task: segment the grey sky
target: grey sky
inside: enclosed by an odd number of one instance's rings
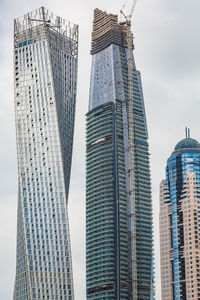
[[[159,183],[164,177],[166,161],[178,141],[184,137],[184,126],[191,126],[191,136],[200,141],[200,133],[199,129],[200,115],[200,41],[198,31],[200,27],[200,0],[138,0],[134,17],[135,55],[136,64],[142,75],[144,95],[150,140],[153,197],[154,207],[156,275],[157,300],[161,299],[160,293],[159,266],[159,240],[158,223],[159,201],[158,195]],[[0,300],[12,300],[15,271],[16,219],[17,207],[17,171],[15,137],[13,94],[12,49],[13,45],[13,19],[39,7],[43,6],[69,20],[80,25],[79,60],[78,91],[74,151],[69,202],[69,213],[73,260],[74,278],[76,300],[85,299],[85,195],[85,113],[87,112],[91,58],[89,54],[91,36],[93,9],[97,7],[108,12],[118,13],[126,0],[76,0],[72,1],[66,0],[33,1],[27,0],[0,0],[0,135],[1,139],[0,154]],[[132,1],[128,0],[129,7]]]

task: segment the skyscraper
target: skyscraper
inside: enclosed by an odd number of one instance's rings
[[[14,81],[16,128],[16,134],[18,165],[18,201],[16,275],[14,293],[14,300],[47,299],[74,299],[69,229],[68,222],[68,197],[72,152],[76,95],[78,38],[78,26],[72,24],[42,7],[14,21]]]
[[[152,286],[153,268],[152,258],[153,254],[152,231],[152,209],[149,161],[148,138],[144,104],[140,73],[136,68],[132,53],[132,78],[134,133],[134,155],[135,177],[134,193],[135,197],[136,230],[136,257],[134,257],[134,250],[130,241],[135,236],[135,232],[130,225],[131,210],[130,195],[130,177],[129,129],[128,78],[127,62],[128,58],[127,39],[127,24],[119,24],[117,15],[109,14],[95,8],[92,37],[92,61],[90,85],[89,110],[87,114],[87,145],[86,186],[86,265],[87,299],[133,299],[133,261],[136,262],[136,285],[137,299],[151,299],[153,292]]]
[[[167,162],[166,173],[166,179],[161,182],[160,187],[160,238],[161,270],[162,292],[162,299],[174,299],[178,300],[189,299],[200,299],[200,209],[200,144],[195,140],[187,136],[186,139],[181,140],[175,147]]]

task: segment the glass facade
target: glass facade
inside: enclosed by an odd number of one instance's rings
[[[200,290],[199,286],[200,280],[199,262],[200,256],[199,244],[200,238],[200,227],[198,222],[200,203],[200,146],[198,142],[190,138],[186,138],[178,143],[167,162],[166,173],[166,180],[162,181],[160,191],[160,227],[161,261],[162,287],[162,293],[163,299],[200,299]]]
[[[94,21],[92,61],[90,87],[89,110],[87,114],[87,133],[86,196],[86,265],[87,299],[132,299],[132,278],[130,266],[131,258],[131,250],[128,244],[128,238],[131,234],[128,223],[130,182],[129,177],[130,166],[128,128],[128,104],[126,100],[128,96],[127,48],[123,39],[115,41],[117,34],[124,36],[125,27],[121,28],[115,15],[109,15],[96,9]],[[153,259],[151,189],[148,144],[148,137],[140,73],[136,69],[133,57],[133,105],[134,117],[135,169],[136,242],[137,262],[137,285],[138,299],[153,299],[152,281],[153,277]],[[106,29],[109,33],[109,38],[105,37]],[[97,32],[98,23],[102,29]],[[102,20],[106,20],[107,24],[101,24]],[[102,42],[106,38],[106,48]],[[115,28],[109,30],[109,24]],[[103,32],[104,25],[107,26]]]
[[[16,134],[18,165],[18,201],[16,275],[14,293],[14,300],[47,299],[67,300],[74,299],[70,242],[67,207],[71,165],[76,97],[77,67],[78,27],[42,8],[27,14],[21,18],[15,19],[14,28],[14,78]]]

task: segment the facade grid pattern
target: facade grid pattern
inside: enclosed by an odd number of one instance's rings
[[[93,33],[93,48],[90,87],[89,110],[87,114],[86,151],[86,269],[87,299],[132,299],[131,283],[130,256],[128,242],[128,237],[131,233],[128,226],[128,202],[130,189],[129,174],[130,164],[128,130],[128,92],[127,47],[123,42],[126,30],[118,24],[117,18],[95,9],[94,20],[94,31],[98,29],[97,36]],[[153,252],[151,188],[149,162],[148,137],[141,81],[140,72],[136,70],[133,56],[133,64],[133,109],[135,124],[134,130],[135,160],[136,224],[137,286],[138,299],[153,299],[153,290],[152,286],[153,274]],[[108,20],[108,24],[102,32],[96,19],[103,15],[102,20]],[[110,42],[108,35],[109,30],[112,37]],[[94,45],[98,38],[98,48]],[[106,38],[106,46],[101,42]],[[115,31],[119,39],[115,40]],[[121,31],[121,40],[119,35]]]
[[[188,138],[178,143],[174,151],[167,162],[166,173],[166,180],[163,180],[160,185],[160,240],[162,294],[162,299],[200,299],[200,228],[198,220],[200,219],[200,147],[199,143],[192,139]]]
[[[16,275],[14,293],[14,300],[50,299],[65,300],[74,299],[72,268],[67,206],[72,153],[76,93],[78,27],[56,16],[43,7],[15,20],[14,45],[14,74],[16,131],[18,166],[18,204],[17,227],[17,244]]]

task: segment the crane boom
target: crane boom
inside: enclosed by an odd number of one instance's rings
[[[134,0],[132,6],[131,11],[129,17],[131,22],[131,19],[133,15],[137,1],[138,0]]]

